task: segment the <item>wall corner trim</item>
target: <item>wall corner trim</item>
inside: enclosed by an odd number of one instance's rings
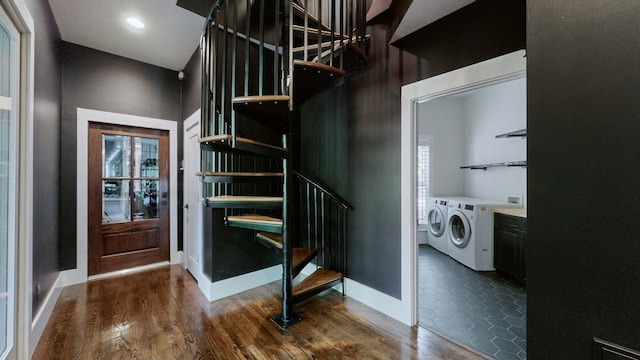
[[[60,272],[57,277],[51,289],[45,299],[37,314],[35,315],[31,324],[31,333],[29,339],[29,354],[32,355],[42,335],[59,297],[62,287],[64,287],[64,276],[62,272]]]
[[[410,311],[406,311],[410,308],[406,306],[406,302],[369,287],[349,278],[345,278],[345,295],[368,306],[409,326],[413,326]]]

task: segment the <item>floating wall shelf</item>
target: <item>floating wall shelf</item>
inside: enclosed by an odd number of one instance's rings
[[[496,138],[505,138],[518,137],[525,138],[527,135],[527,129],[521,129],[523,130],[519,130],[506,133],[498,135],[496,135]]]
[[[461,166],[460,169],[468,169],[477,170],[481,169],[482,170],[486,170],[491,167],[526,167],[527,165],[527,161],[515,161],[511,162],[507,162],[497,163],[487,164],[475,165]]]

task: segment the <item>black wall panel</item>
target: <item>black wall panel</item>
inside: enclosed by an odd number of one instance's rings
[[[182,81],[182,120],[184,120],[200,108],[201,86],[201,56],[199,47],[197,47],[183,70],[185,78]]]
[[[180,87],[176,72],[70,43],[62,42],[61,72],[62,76],[62,114],[60,144],[60,151],[65,159],[60,165],[61,180],[60,193],[60,229],[61,269],[76,268],[76,147],[77,107],[83,108],[178,121],[181,117],[180,98]]]
[[[524,48],[526,44],[525,29],[525,0],[478,0],[472,4],[422,29],[391,46],[387,44],[393,20],[381,17],[367,29],[372,36],[368,67],[348,76],[341,87],[330,90],[303,106],[301,113],[301,143],[300,166],[303,171],[327,183],[355,207],[349,214],[348,277],[399,299],[401,293],[400,282],[401,257],[400,252],[400,104],[401,86],[448,71]]]
[[[634,0],[606,1],[588,0],[579,1],[529,1],[527,10],[528,86],[528,184],[529,188],[528,307],[528,358],[533,359],[592,359],[592,338],[596,337],[634,349],[640,349],[640,248],[639,244],[640,223],[635,210],[640,200],[640,133],[638,125],[640,121],[640,42],[640,2]]]

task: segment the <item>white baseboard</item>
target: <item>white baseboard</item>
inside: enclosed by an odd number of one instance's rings
[[[282,274],[282,265],[276,265],[269,268],[252,272],[231,278],[218,281],[214,283],[202,281],[199,285],[200,289],[210,302],[232,295],[260,286],[264,285],[277,280],[281,278]]]
[[[410,313],[407,312],[407,304],[400,300],[357,282],[349,278],[345,278],[345,295],[366,305],[411,327],[411,322]]]
[[[400,300],[348,278],[344,278],[344,287],[345,295],[366,305],[409,326],[411,321],[406,310],[407,304]],[[299,273],[303,276],[308,276],[316,270],[315,264],[309,264]],[[342,285],[338,284],[332,288],[340,293],[342,290]]]
[[[50,317],[63,287],[64,287],[63,274],[59,273],[57,278],[48,294],[44,300],[40,309],[33,319],[31,325],[29,340],[29,354],[32,355],[38,343]]]

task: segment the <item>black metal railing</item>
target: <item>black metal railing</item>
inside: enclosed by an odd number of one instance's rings
[[[291,109],[294,103],[292,87],[294,83],[292,71],[294,60],[316,62],[342,69],[352,66],[345,58],[345,53],[352,49],[360,49],[364,54],[367,44],[365,32],[365,0],[241,0],[235,1],[217,0],[213,6],[203,29],[200,46],[202,57],[202,118],[201,137],[223,134],[231,134],[231,144],[235,145],[237,133],[236,116],[230,102],[235,96],[289,95]],[[304,84],[310,87],[314,84]]]
[[[282,63],[281,31],[282,17],[280,1],[258,0],[244,0],[232,1],[218,0],[213,6],[203,29],[200,45],[202,60],[202,124],[201,138],[218,134],[228,134],[235,135],[235,113],[232,108],[231,101],[235,96],[262,95],[277,95],[285,93],[281,80],[282,76],[281,72],[286,64]]]
[[[347,215],[352,206],[328,187],[298,172],[293,171],[295,193],[293,196],[295,204],[295,212],[297,220],[294,225],[294,238],[299,241],[301,247],[318,249],[318,255],[315,262],[316,266],[325,268],[340,272],[346,277],[347,271]]]
[[[288,96],[289,111],[294,109],[294,68],[296,61],[320,63],[327,66],[346,70],[362,63],[367,44],[365,32],[365,0],[216,0],[204,25],[200,44],[202,60],[201,141],[205,150],[201,152],[201,172],[283,172],[285,181],[276,189],[257,188],[264,185],[232,184],[203,178],[203,196],[262,194],[281,194],[283,198],[282,220],[283,252],[283,310],[277,321],[283,328],[294,322],[291,297],[291,252],[293,239],[301,239],[302,245],[318,249],[317,266],[340,272],[346,276],[347,210],[351,207],[336,194],[320,183],[291,170],[291,155],[286,147],[292,129],[288,126],[275,130],[261,123],[263,112],[253,119],[234,111],[233,98],[271,95]],[[312,88],[318,85],[311,81],[295,85]],[[225,216],[233,213],[233,209],[225,209]],[[256,149],[256,142],[265,148]],[[285,116],[290,120],[289,112],[285,110]],[[279,104],[286,103],[279,98]]]

